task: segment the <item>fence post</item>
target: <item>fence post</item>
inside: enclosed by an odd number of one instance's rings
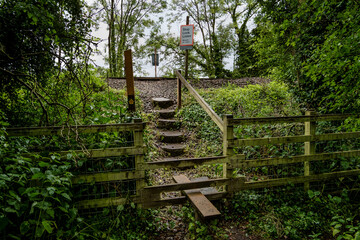
[[[145,187],[145,170],[143,170],[144,158],[144,153],[135,155],[135,171],[138,172],[139,179],[136,179],[136,197],[141,198],[143,188]],[[142,130],[138,130],[134,131],[134,147],[139,147],[143,148],[143,128]],[[133,121],[135,123],[141,123],[143,119],[138,118],[134,118]],[[142,207],[142,204],[138,204],[139,207]]]
[[[307,121],[309,122],[305,122],[305,135],[315,136],[316,126],[316,122],[312,121]],[[305,142],[304,145],[304,154],[306,155],[310,155],[315,154],[315,142]],[[310,163],[309,161],[305,161],[304,164],[304,176],[310,176]],[[306,111],[305,115],[307,116],[311,116],[316,115],[316,112],[314,111]],[[304,190],[307,191],[309,190],[310,183],[309,182],[305,182],[307,183],[304,183]]]
[[[181,71],[179,70],[175,70],[175,74],[177,78],[177,109],[179,110],[181,107],[181,81],[177,74],[177,72],[181,74]]]
[[[223,119],[224,126],[223,139],[223,155],[229,157],[227,158],[231,158],[235,155],[232,147],[229,147],[229,140],[234,140],[233,125],[228,126],[228,121],[229,119],[233,119],[233,115],[225,115]],[[226,178],[233,178],[233,170],[234,170],[232,165],[226,162],[223,166],[223,177]],[[227,185],[226,189],[231,195],[232,189],[233,191],[233,186]]]
[[[125,63],[125,69],[126,81],[126,85],[128,100],[128,110],[132,112],[135,112],[135,96],[134,83],[133,70],[132,53],[131,49],[124,51]]]

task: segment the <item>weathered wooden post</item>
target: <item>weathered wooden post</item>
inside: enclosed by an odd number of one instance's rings
[[[125,61],[125,65],[126,85],[127,89],[128,105],[128,110],[132,112],[136,111],[135,110],[135,98],[134,83],[133,70],[132,57],[132,53],[131,49],[124,51]]]
[[[144,160],[143,143],[144,145],[143,138],[143,130],[141,127],[141,130],[135,130],[134,133],[134,147],[138,148],[141,153],[137,153],[135,156],[135,170],[137,178],[136,183],[136,197],[141,198],[142,191],[145,186],[145,170],[143,170]],[[138,118],[134,118],[133,121],[135,123],[141,123],[142,119]],[[139,207],[143,206],[139,203]]]
[[[223,155],[228,157],[229,159],[233,158],[235,154],[233,150],[233,147],[229,147],[229,141],[235,140],[234,139],[233,124],[229,125],[229,120],[233,119],[233,115],[225,115],[223,119],[224,126],[223,139]],[[224,164],[223,165],[223,177],[226,178],[233,178],[233,171],[234,171],[233,167],[230,163],[226,163]],[[232,184],[228,185],[226,190],[231,194],[233,192],[233,188]]]
[[[305,135],[313,136],[315,135],[316,127],[316,122],[311,120],[306,122],[305,123]],[[315,142],[308,141],[310,142],[304,142],[304,154],[306,155],[310,155],[315,154]],[[310,176],[310,163],[309,161],[305,161],[304,164],[304,176]],[[311,116],[316,115],[316,112],[314,111],[306,111],[305,115],[307,116]],[[309,190],[309,186],[310,186],[309,182],[306,182],[304,185],[304,190],[307,191]]]
[[[181,50],[185,50],[185,71],[184,75],[185,81],[188,77],[188,60],[189,50],[193,49],[194,41],[194,24],[190,25],[189,22],[190,17],[188,16],[187,15],[186,21],[186,25],[182,25],[180,28],[180,48]],[[178,80],[178,100],[180,95],[180,104],[178,103],[178,108],[181,108],[181,83],[179,79]],[[180,90],[180,94],[179,93]]]

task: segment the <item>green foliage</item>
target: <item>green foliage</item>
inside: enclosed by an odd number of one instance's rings
[[[91,161],[79,155],[75,158],[69,153],[65,159],[60,159],[59,155],[50,151],[91,148],[101,148],[115,146],[122,146],[131,140],[132,135],[124,135],[116,133],[104,133],[57,136],[25,137],[7,138],[5,130],[1,129],[0,133],[0,156],[2,160],[0,164],[0,203],[2,207],[0,214],[0,235],[10,238],[43,239],[66,239],[74,237],[78,239],[86,239],[90,237],[98,238],[104,236],[110,236],[114,239],[147,239],[148,232],[154,228],[148,212],[134,209],[135,204],[130,205],[131,210],[126,207],[115,214],[105,214],[106,218],[99,218],[100,214],[94,214],[89,220],[80,215],[75,204],[81,193],[71,186],[72,173],[78,173],[86,166],[85,162]],[[126,101],[125,90],[116,91],[104,88],[105,84],[93,75],[90,83],[95,93],[88,97],[89,104],[84,108],[78,107],[79,115],[76,119],[83,124],[96,124],[130,122],[133,117],[140,117],[139,112],[130,115],[126,110]],[[95,171],[102,171],[106,169],[121,169],[129,167],[123,159],[110,159],[103,159],[101,166],[91,165]],[[9,126],[6,115],[0,110],[0,126]],[[70,99],[75,101],[78,96],[76,90],[68,93]],[[124,223],[128,218],[139,219],[137,223]],[[41,154],[34,154],[24,157],[24,153],[34,151]],[[138,230],[145,225],[149,228],[145,231]],[[85,171],[92,171],[88,167]],[[123,231],[118,232],[121,227]],[[29,112],[33,109],[29,107]]]
[[[200,95],[204,95],[204,99],[210,104],[218,115],[231,114],[236,118],[253,117],[278,116],[294,115],[299,112],[298,109],[298,105],[293,101],[292,96],[285,85],[276,81],[272,81],[267,84],[259,85],[248,85],[242,88],[234,85],[228,85],[227,87],[223,88],[200,91]]]
[[[163,0],[145,1],[146,0],[130,1],[122,1],[120,2],[112,0],[99,0],[94,3],[94,8],[102,13],[103,20],[108,26],[109,31],[107,49],[108,47],[108,55],[106,60],[109,64],[109,77],[124,77],[124,51],[131,48],[134,50],[133,53],[134,58],[142,57],[143,47],[140,40],[145,37],[145,29],[149,28],[156,23],[153,18],[154,14],[161,12],[166,8],[167,2]],[[137,64],[138,61],[134,61],[134,67],[137,71],[141,72],[141,64]]]
[[[268,67],[268,71],[275,77],[287,83],[299,102],[303,102],[307,108],[312,108],[322,112],[357,112],[359,108],[359,93],[353,89],[359,89],[359,40],[360,22],[359,7],[359,1],[327,1],[323,2],[308,0],[306,1],[259,1],[262,7],[262,13],[258,18],[261,34],[254,47],[258,53],[261,66]]]
[[[189,239],[205,240],[218,239],[228,239],[228,237],[225,233],[223,229],[217,227],[219,220],[216,219],[206,223],[195,219],[195,215],[194,211],[192,207],[190,208],[186,206],[185,206],[180,210],[182,210],[183,218],[188,224],[188,235]]]
[[[140,239],[146,239],[155,238],[156,234],[155,233],[157,226],[153,217],[153,212],[150,210],[144,210],[136,207],[135,203],[130,203],[125,205],[120,205],[113,208],[105,208],[98,212],[82,216],[82,220],[79,224],[78,231],[74,233],[73,237],[76,239],[87,239],[91,238],[98,239],[112,239],[116,240],[129,239],[133,240]]]
[[[203,96],[205,100],[214,110],[220,116],[227,114],[233,114],[235,119],[236,118],[275,116],[279,116],[298,115],[300,111],[298,104],[295,103],[285,84],[274,81],[263,85],[248,85],[243,88],[233,85],[229,85],[225,88],[211,89],[199,89],[199,94]],[[205,156],[210,153],[219,155],[222,151],[222,140],[220,130],[196,101],[189,95],[184,95],[184,107],[178,112],[178,116],[182,118],[184,125],[191,131],[195,131],[197,139],[201,139],[201,142],[196,144],[198,149],[203,147],[204,151],[197,151],[201,156]],[[260,127],[255,128],[252,126],[240,126],[234,130],[236,136],[251,136],[257,131],[259,135],[264,134]],[[268,127],[267,133],[275,131],[273,127]],[[288,132],[290,130],[285,126],[282,131]]]
[[[329,239],[331,235],[337,239],[356,239],[360,233],[360,224],[358,203],[350,198],[346,192],[343,192],[341,196],[324,195],[318,191],[313,191],[309,190],[308,194],[304,193],[302,189],[289,186],[279,190],[269,192],[265,191],[265,194],[249,191],[238,194],[233,200],[233,208],[228,210],[237,214],[232,217],[240,216],[249,222],[248,230],[259,232],[266,238],[275,239],[281,238],[298,239]]]
[[[48,238],[51,236],[66,237],[64,230],[71,229],[72,224],[76,224],[79,219],[77,215],[77,209],[73,207],[71,188],[71,174],[69,170],[71,166],[71,162],[67,161],[60,161],[59,157],[55,154],[51,155],[49,159],[36,160],[36,155],[31,158],[22,157],[21,154],[26,152],[27,145],[20,141],[9,141],[6,137],[6,132],[1,129],[0,140],[0,156],[2,160],[0,167],[0,189],[1,191],[0,200],[2,208],[0,214],[0,229],[1,235],[15,238],[20,237],[36,239],[41,238]]]
[[[89,35],[91,22],[86,16],[85,4],[81,1],[70,0],[62,1],[38,1],[29,0],[25,1],[1,1],[0,6],[0,24],[4,30],[0,34],[0,79],[2,87],[0,91],[1,108],[13,126],[17,124],[23,126],[30,123],[34,125],[50,125],[57,124],[62,121],[66,122],[73,117],[73,109],[85,102],[92,91],[91,87],[88,66],[88,59],[91,53],[91,39]],[[64,119],[59,119],[58,115],[67,115]],[[32,105],[32,111],[26,112]],[[73,100],[69,95],[74,96]]]

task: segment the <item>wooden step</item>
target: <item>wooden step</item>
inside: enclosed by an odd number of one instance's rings
[[[159,108],[164,109],[169,107],[173,105],[174,104],[173,100],[172,100],[165,98],[161,97],[159,98],[152,98],[152,101],[151,99],[154,108]]]
[[[170,119],[174,117],[175,115],[175,110],[171,110],[163,109],[161,110],[156,110],[155,113],[159,115],[159,118],[164,119]]]
[[[176,143],[178,144],[165,144],[161,146],[161,149],[168,153],[173,157],[178,156],[183,154],[186,147],[184,144],[180,144]]]
[[[160,131],[159,134],[159,138],[161,142],[166,143],[180,143],[184,141],[185,137],[183,133],[179,131]]]
[[[202,188],[196,189],[188,190],[187,189],[188,193],[200,191],[202,194],[206,195],[220,193],[215,189],[217,188],[211,187],[205,187],[207,188]],[[198,177],[200,178],[192,179],[191,182],[199,182],[209,180],[209,178],[207,177]]]
[[[169,119],[158,119],[157,124],[157,128],[164,129],[169,129],[167,130],[175,129],[179,129],[181,124],[177,120]]]
[[[204,195],[201,191],[200,189],[196,189],[192,190],[185,190],[183,191],[189,199],[195,208],[200,214],[200,215],[203,219],[207,219],[216,217],[221,215],[221,214],[217,209]],[[178,176],[173,176],[173,179],[178,183],[185,183],[192,182],[184,175],[180,175]]]

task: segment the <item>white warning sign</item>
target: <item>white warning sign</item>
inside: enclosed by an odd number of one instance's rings
[[[180,49],[184,50],[193,48],[194,40],[194,25],[192,24],[190,25],[181,25],[180,34]]]

